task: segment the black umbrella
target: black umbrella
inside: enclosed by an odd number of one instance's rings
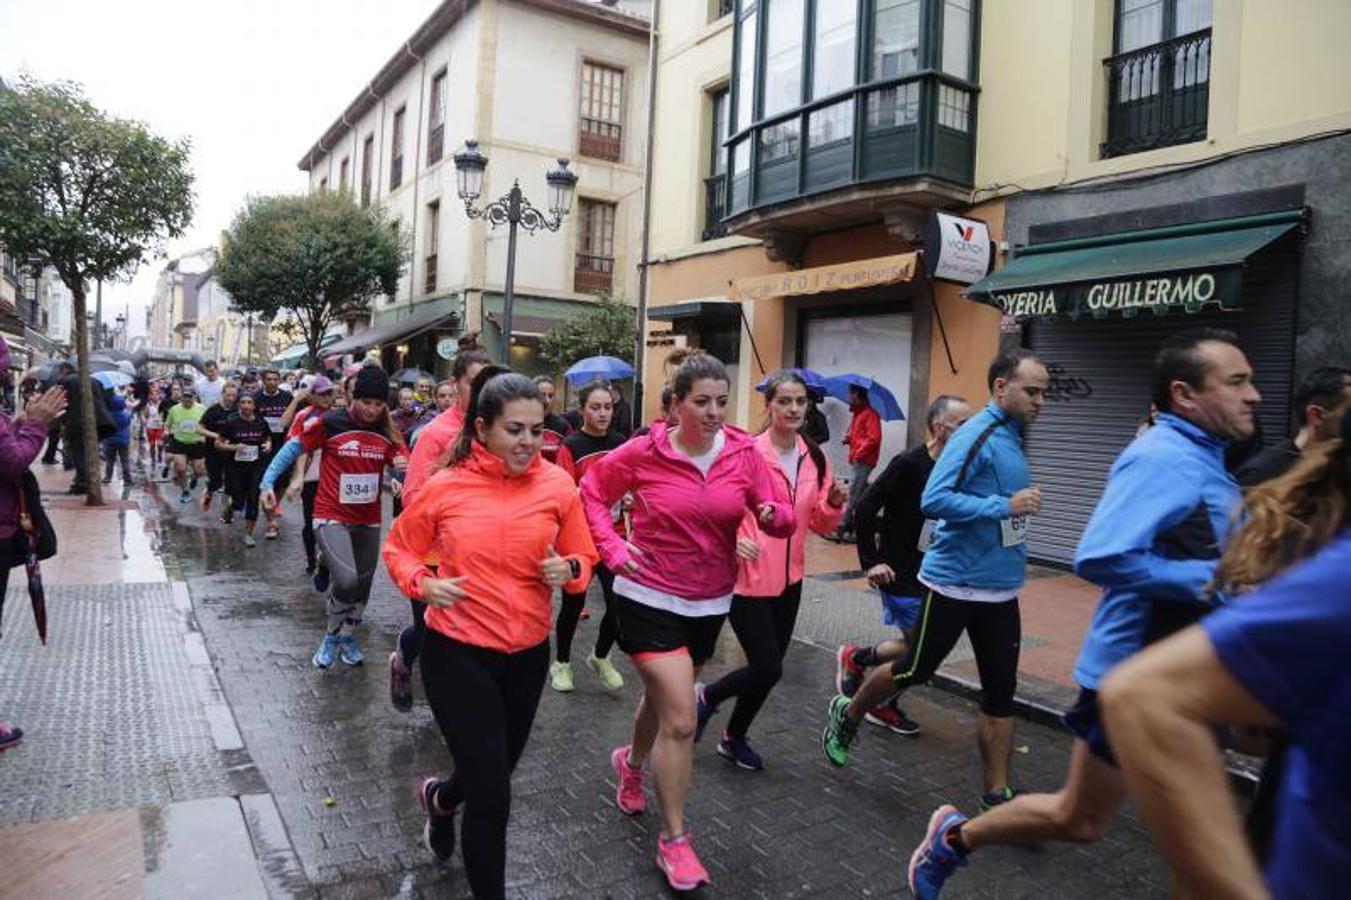
[[[395,384],[414,384],[420,379],[424,378],[433,382],[437,381],[435,376],[423,370],[416,368],[404,368],[394,373],[391,377],[391,382]]]

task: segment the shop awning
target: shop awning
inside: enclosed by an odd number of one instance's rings
[[[353,353],[358,353],[371,348],[410,338],[436,326],[453,315],[439,304],[433,308],[390,323],[366,329],[324,348],[325,354],[338,356]]]
[[[513,336],[519,338],[527,338],[538,339],[558,325],[559,321],[551,317],[517,313],[513,311],[512,328]],[[491,312],[485,316],[497,329],[500,334],[502,330],[501,313]]]
[[[993,306],[1018,319],[1120,315],[1131,317],[1145,309],[1161,316],[1173,312],[1195,312],[1209,305],[1231,310],[1241,308],[1242,270],[1246,259],[1299,226],[1302,211],[1290,212],[1124,233],[1025,247],[1010,263],[965,290],[965,296]]]
[[[299,362],[308,352],[308,343],[301,342],[289,346],[269,359],[272,364],[284,367],[289,367],[294,363]],[[339,334],[327,334],[321,341],[320,350],[324,352],[343,337]]]
[[[730,295],[733,300],[755,300],[869,288],[907,282],[912,279],[917,267],[918,253],[909,253],[759,276],[751,276],[735,279],[731,286]]]
[[[694,300],[661,306],[648,308],[647,316],[650,320],[667,321],[696,318],[709,319],[739,319],[741,310],[738,304],[724,300]]]

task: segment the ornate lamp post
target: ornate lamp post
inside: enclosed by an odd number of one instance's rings
[[[517,231],[518,225],[530,233],[543,229],[557,231],[571,208],[577,176],[567,168],[569,160],[558,158],[558,166],[546,174],[548,206],[547,214],[533,207],[524,196],[516,179],[508,194],[479,208],[473,205],[480,195],[488,158],[478,150],[478,141],[470,139],[453,158],[457,173],[457,190],[469,219],[482,218],[495,228],[505,223],[509,225],[506,277],[504,287],[503,335],[501,362],[508,363],[512,331],[512,314],[514,295],[514,277]]]

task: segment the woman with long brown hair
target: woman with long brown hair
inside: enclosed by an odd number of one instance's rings
[[[423,495],[397,519],[383,550],[390,576],[407,596],[427,606],[421,668],[428,702],[456,765],[450,779],[425,778],[417,793],[426,817],[424,842],[439,859],[449,858],[455,847],[455,814],[462,812],[462,853],[469,886],[475,898],[501,898],[505,892],[506,835],[511,803],[510,775],[526,746],[548,670],[552,589],[583,590],[598,558],[572,478],[540,457],[545,406],[536,385],[523,375],[489,366],[474,378],[464,427],[456,441],[450,466],[430,477]],[[438,562],[434,568],[425,561],[433,552]]]

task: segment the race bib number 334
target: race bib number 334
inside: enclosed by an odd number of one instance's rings
[[[344,504],[361,505],[375,502],[379,499],[380,483],[380,477],[379,473],[353,474],[340,475],[339,488],[339,501]]]

